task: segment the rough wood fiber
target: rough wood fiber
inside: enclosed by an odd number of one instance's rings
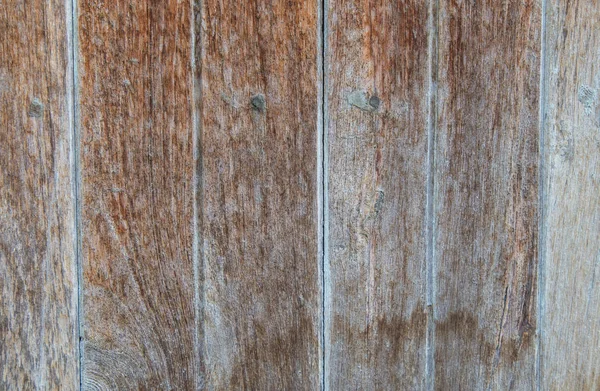
[[[325,383],[326,389],[422,389],[425,384],[425,342],[427,329],[425,252],[425,219],[427,168],[428,54],[428,2],[408,0],[380,1],[329,0],[327,7],[325,88],[327,117],[325,130],[328,138],[328,189],[329,239],[325,286]]]
[[[200,90],[197,95],[201,138],[201,180],[199,219],[204,281],[205,352],[206,384],[208,389],[314,390],[319,388],[321,307],[317,227],[318,222],[317,193],[317,124],[318,92],[317,63],[318,1],[271,1],[205,0],[197,11],[196,26],[197,47],[196,60]]]
[[[545,142],[546,169],[545,176],[545,269],[544,310],[542,349],[542,390],[600,390],[600,149],[600,9],[597,1],[589,0],[562,2],[552,0],[548,2],[545,78],[546,97]]]
[[[440,0],[439,7],[438,129],[436,133],[435,166],[435,252],[437,275],[435,351],[435,388],[442,390],[473,389],[535,389],[537,249],[538,211],[538,117],[541,10],[539,0],[504,2],[492,1]]]
[[[0,390],[59,389],[74,390],[78,385],[76,266],[74,240],[74,206],[71,160],[72,87],[68,45],[68,23],[70,12],[63,1],[4,2],[0,10]]]
[[[83,387],[87,389],[194,389],[196,381],[194,293],[193,244],[193,150],[191,44],[192,4],[176,0],[158,1],[95,1],[79,2],[79,54],[81,121],[81,228],[82,236],[84,325]]]

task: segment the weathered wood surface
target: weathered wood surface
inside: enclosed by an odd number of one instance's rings
[[[319,390],[321,359],[319,337],[321,330],[321,304],[318,244],[317,122],[318,94],[317,60],[318,2],[206,0],[196,12],[196,55],[201,156],[201,170],[198,206],[203,274],[204,357],[203,365],[206,370],[206,385],[208,389]]]
[[[439,1],[439,60],[437,100],[438,124],[435,137],[434,244],[436,277],[435,388],[442,390],[473,389],[535,389],[538,246],[538,135],[541,2],[537,0],[506,2],[490,1],[443,1]]]
[[[358,0],[290,1],[179,0],[112,2],[107,0],[65,1],[3,1],[0,13],[0,389],[304,389],[508,389],[529,390],[600,389],[600,73],[600,8],[595,0],[468,1]]]
[[[425,250],[428,114],[428,3],[423,1],[376,1],[372,2],[329,0],[327,4],[325,70],[326,121],[325,130],[327,137],[326,173],[328,184],[326,209],[329,234],[325,270],[325,388],[333,390],[352,389],[422,389],[425,385],[426,339],[427,323]]]
[[[84,389],[195,389],[200,378],[197,372],[194,291],[193,235],[194,171],[192,104],[192,9],[190,3],[176,0],[117,2],[97,0],[79,2],[78,58],[80,102],[81,240],[82,246],[83,344],[82,381]]]
[[[542,326],[542,390],[600,390],[600,9],[598,1],[586,0],[563,2],[550,0],[546,14],[547,30],[545,71],[545,153],[546,171],[544,177],[545,191],[544,246],[545,280],[543,294],[544,320]]]
[[[3,2],[0,8],[0,390],[58,389],[73,390],[78,387],[77,314],[77,278],[75,254],[72,154],[72,88],[69,43],[69,29],[70,11],[63,1],[36,1],[28,2]]]

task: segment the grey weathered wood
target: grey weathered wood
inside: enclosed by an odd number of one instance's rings
[[[198,372],[194,296],[193,235],[194,170],[192,105],[192,8],[190,2],[174,0],[118,2],[95,0],[79,2],[79,41],[78,58],[80,102],[81,219],[83,316],[83,388],[112,390],[139,389],[194,389],[201,380]]]
[[[439,4],[439,63],[437,99],[438,113],[435,154],[434,235],[436,271],[435,388],[442,390],[473,389],[535,389],[537,306],[538,210],[538,122],[541,9],[541,0],[505,2],[492,1],[442,0]]]
[[[425,237],[426,205],[429,66],[428,53],[428,2],[408,0],[363,2],[355,1],[329,0],[327,4],[325,68],[326,124],[327,145],[326,172],[328,182],[326,212],[329,233],[325,269],[325,388],[333,390],[352,389],[422,389],[425,385],[427,312],[426,299],[426,242]]]
[[[545,75],[545,159],[544,236],[545,281],[543,293],[544,318],[542,332],[542,390],[600,390],[600,111],[600,4],[593,0],[578,0],[567,2],[549,0],[546,13],[547,29]]]
[[[65,1],[36,1],[26,2],[2,2],[0,9],[0,390],[43,390],[50,389],[75,390],[78,386],[77,309],[77,277],[75,255],[73,177],[72,162],[72,72],[69,47],[70,10]]]
[[[207,389],[295,390],[317,390],[320,384],[321,348],[319,342],[321,327],[321,304],[318,247],[317,117],[318,103],[318,61],[317,42],[319,1],[274,1],[204,0],[196,10],[196,30],[197,104],[201,152],[198,203],[202,271],[204,369]]]

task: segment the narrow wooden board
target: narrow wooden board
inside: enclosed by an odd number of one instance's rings
[[[320,385],[321,350],[319,340],[321,329],[321,303],[318,246],[318,182],[317,178],[318,120],[318,1],[294,2],[283,0],[264,1],[205,0],[196,15],[198,102],[201,154],[201,169],[198,217],[202,253],[204,333],[206,384],[207,389],[316,390]]]
[[[545,72],[545,164],[544,230],[545,288],[543,292],[544,319],[542,329],[542,390],[600,390],[600,79],[600,9],[597,1],[581,0],[566,2],[550,0],[546,14],[547,30]]]
[[[70,9],[64,1],[35,0],[28,2],[4,2],[0,8],[0,296],[0,390],[58,389],[74,390],[79,386],[78,367],[77,318],[77,283],[72,159],[72,71],[69,48]]]
[[[329,0],[326,6],[326,49],[325,56],[326,135],[327,215],[328,239],[325,271],[325,389],[337,390],[348,389],[424,389],[425,383],[427,314],[426,295],[426,213],[429,65],[428,2],[412,0],[379,1]]]
[[[192,8],[190,3],[176,0],[116,2],[105,0],[79,1],[79,71],[81,152],[81,234],[83,265],[83,388],[115,389],[194,389],[198,380],[195,337],[193,234],[194,170],[192,105]]]
[[[460,0],[456,1],[440,1],[439,18],[438,125],[435,154],[435,248],[437,272],[435,376],[437,390],[471,389],[535,389],[537,306],[538,176],[538,135],[541,4],[539,0],[509,2]]]

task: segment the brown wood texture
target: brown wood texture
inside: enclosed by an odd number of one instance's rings
[[[97,0],[79,2],[78,16],[79,30],[78,60],[80,101],[81,242],[82,246],[83,343],[82,382],[84,389],[194,389],[198,380],[195,339],[196,325],[194,300],[193,233],[194,172],[192,104],[192,8],[190,3],[175,0],[117,2]]]
[[[542,390],[600,390],[600,99],[600,9],[598,1],[588,0],[562,2],[550,0],[547,6],[546,21],[547,29],[545,72],[545,156],[544,237],[545,280],[543,294],[544,318],[542,328]]]
[[[381,1],[329,0],[327,4],[325,68],[326,121],[325,130],[327,137],[326,175],[328,180],[326,209],[329,234],[325,270],[325,389],[424,389],[425,382],[427,314],[426,295],[426,251],[425,228],[426,206],[429,66],[428,55],[428,2],[407,0]]]
[[[230,390],[600,390],[600,29],[600,8],[596,0],[475,1],[471,0],[223,0],[65,1],[16,0],[0,2],[0,390]]]
[[[75,252],[72,153],[72,71],[69,46],[70,11],[63,1],[3,2],[0,8],[0,390],[58,389],[73,390],[78,387],[77,301],[77,276]]]
[[[196,60],[199,84],[197,109],[200,129],[201,163],[199,202],[200,249],[202,254],[204,353],[203,365],[206,371],[206,387],[210,389],[315,390],[320,386],[321,349],[319,338],[321,327],[320,260],[318,254],[318,180],[317,176],[318,110],[318,1],[269,1],[205,0],[196,12]]]
[[[541,30],[541,2],[536,0],[509,3],[492,1],[441,1],[439,11],[439,60],[437,100],[438,112],[435,155],[435,264],[436,271],[435,388],[440,390],[461,389],[535,389],[538,240],[539,71]]]

